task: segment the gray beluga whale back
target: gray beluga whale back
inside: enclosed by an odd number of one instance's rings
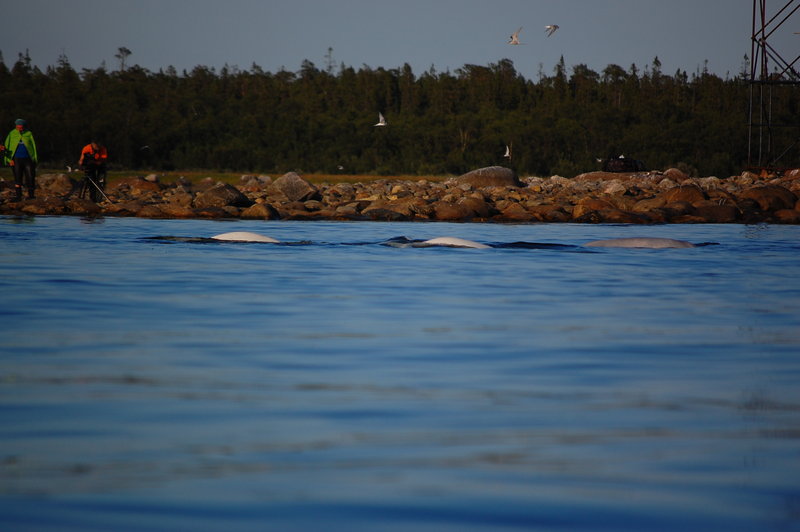
[[[250,232],[229,232],[210,237],[215,240],[237,242],[249,242],[272,243],[279,243],[280,241],[270,237]]]
[[[691,242],[667,238],[645,237],[632,237],[630,238],[621,238],[593,241],[584,245],[588,247],[607,247],[630,248],[644,248],[655,249],[678,248],[692,248],[697,246]]]
[[[422,246],[433,246],[456,247],[464,248],[487,249],[492,247],[481,243],[456,237],[436,237],[438,238],[429,239],[419,244]]]

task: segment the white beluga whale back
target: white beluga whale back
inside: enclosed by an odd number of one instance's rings
[[[646,237],[632,237],[630,238],[619,238],[593,241],[584,245],[588,247],[607,247],[630,248],[644,248],[655,249],[678,248],[692,248],[696,246],[690,242],[666,238]]]
[[[463,248],[486,249],[492,247],[481,243],[456,237],[439,237],[427,240],[421,243],[422,245],[431,246],[459,247]]]
[[[215,240],[238,242],[249,242],[272,243],[279,243],[280,241],[270,237],[250,232],[229,232],[210,237]]]

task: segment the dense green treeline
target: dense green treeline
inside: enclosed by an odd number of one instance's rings
[[[522,77],[509,59],[485,66],[467,65],[453,72],[428,71],[416,76],[408,65],[396,69],[347,67],[320,69],[307,60],[297,72],[266,72],[254,64],[249,71],[226,67],[218,71],[201,66],[179,73],[172,67],[154,73],[137,66],[112,72],[103,67],[76,73],[65,56],[42,73],[25,53],[10,68],[0,59],[0,123],[12,128],[15,117],[26,117],[37,139],[41,160],[56,166],[75,163],[81,147],[93,136],[108,146],[112,161],[119,167],[162,169],[200,168],[238,171],[418,175],[458,174],[477,167],[505,163],[523,174],[570,176],[599,168],[597,159],[621,154],[643,160],[649,169],[679,165],[703,175],[729,175],[740,172],[747,159],[749,86],[743,75],[727,80],[708,73],[663,75],[657,58],[643,71],[611,64],[598,74],[582,64],[568,70],[562,59],[550,75],[541,74],[536,82]],[[374,127],[379,111],[387,117],[388,127]],[[511,163],[502,157],[507,144],[513,148]]]

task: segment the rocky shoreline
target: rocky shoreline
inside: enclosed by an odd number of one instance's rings
[[[657,223],[763,223],[800,224],[800,170],[789,171],[778,177],[763,177],[747,172],[737,176],[692,178],[677,169],[631,173],[592,172],[568,178],[558,176],[518,178],[512,170],[502,167],[487,167],[441,182],[425,180],[379,180],[366,183],[313,184],[294,172],[274,179],[266,176],[243,176],[236,186],[217,182],[209,178],[193,183],[181,178],[172,184],[160,183],[157,176],[126,178],[110,183],[105,192],[110,200],[97,203],[77,197],[81,181],[66,174],[45,174],[37,178],[36,199],[13,201],[13,184],[0,181],[0,215],[132,216],[150,218],[231,218],[254,219],[488,222],[509,223],[543,222],[652,224]]]

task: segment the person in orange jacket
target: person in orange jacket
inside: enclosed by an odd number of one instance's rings
[[[89,192],[89,198],[95,202],[99,200],[99,194],[105,189],[107,171],[106,166],[108,156],[107,149],[96,141],[94,140],[82,149],[78,165],[82,167],[84,171],[84,180],[82,184],[79,196],[84,199],[87,189]]]

